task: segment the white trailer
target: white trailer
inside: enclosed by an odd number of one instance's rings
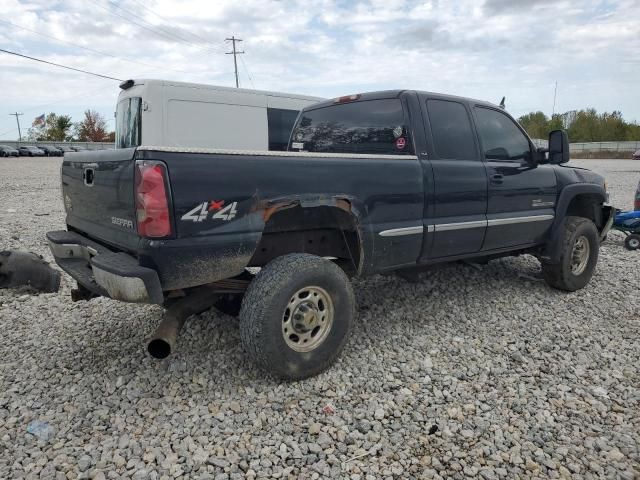
[[[223,149],[260,150],[286,150],[291,129],[300,110],[306,106],[319,102],[322,98],[292,94],[159,80],[139,79],[122,82],[116,110],[116,149],[147,145],[170,147],[199,147]]]

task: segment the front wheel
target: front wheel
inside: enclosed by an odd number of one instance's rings
[[[640,248],[640,234],[629,234],[625,239],[624,243],[627,250],[636,250]]]
[[[240,313],[240,334],[244,348],[259,366],[282,378],[296,380],[316,375],[333,364],[346,344],[355,314],[355,301],[350,282],[345,273],[331,261],[308,254],[288,254],[274,260],[262,268],[245,293]]]
[[[567,291],[575,291],[587,285],[593,274],[597,262],[599,250],[599,238],[597,228],[591,220],[581,217],[567,216],[557,241],[561,242],[560,249],[560,257],[558,263],[542,263],[542,273],[547,284],[555,288]]]

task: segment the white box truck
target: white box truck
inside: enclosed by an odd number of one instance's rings
[[[252,150],[286,150],[290,133],[299,111],[303,108],[323,100],[322,98],[301,95],[160,80],[138,79],[122,82],[116,110],[116,149],[147,145],[170,147],[231,149]]]

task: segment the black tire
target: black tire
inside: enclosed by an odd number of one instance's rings
[[[290,254],[277,258],[261,269],[245,293],[240,314],[240,335],[244,348],[258,365],[276,376],[290,380],[303,379],[317,374],[329,367],[337,358],[346,344],[355,317],[355,301],[353,291],[347,275],[331,261],[310,254]],[[306,331],[297,330],[301,323],[294,324],[293,318],[302,318],[301,312],[303,308],[313,318]],[[311,343],[317,343],[310,351],[295,350],[309,347],[299,343],[306,335]],[[312,304],[311,296],[323,298],[326,294],[327,302],[315,300],[316,304]],[[286,324],[290,324],[291,332],[285,337]],[[289,305],[299,304],[292,312]],[[305,297],[303,291],[311,292]],[[332,312],[330,321],[327,312]],[[303,322],[308,322],[305,313]]]
[[[625,239],[624,245],[627,250],[632,250],[630,251],[636,250],[640,248],[640,234],[629,234]]]
[[[567,291],[575,291],[587,285],[593,274],[598,260],[599,244],[599,237],[596,225],[590,220],[582,217],[566,216],[562,230],[557,238],[560,243],[560,259],[558,263],[542,263],[542,273],[547,284],[554,288]],[[579,253],[585,251],[586,247],[581,248],[582,242],[588,242],[588,251],[583,255]],[[579,262],[576,258],[582,257],[586,263]]]

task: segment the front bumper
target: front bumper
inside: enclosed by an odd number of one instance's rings
[[[95,294],[126,302],[162,304],[164,299],[163,292],[157,272],[152,269],[140,266],[137,259],[123,252],[114,252],[103,246],[77,233],[61,230],[46,233],[51,251],[58,265],[81,285]]]

